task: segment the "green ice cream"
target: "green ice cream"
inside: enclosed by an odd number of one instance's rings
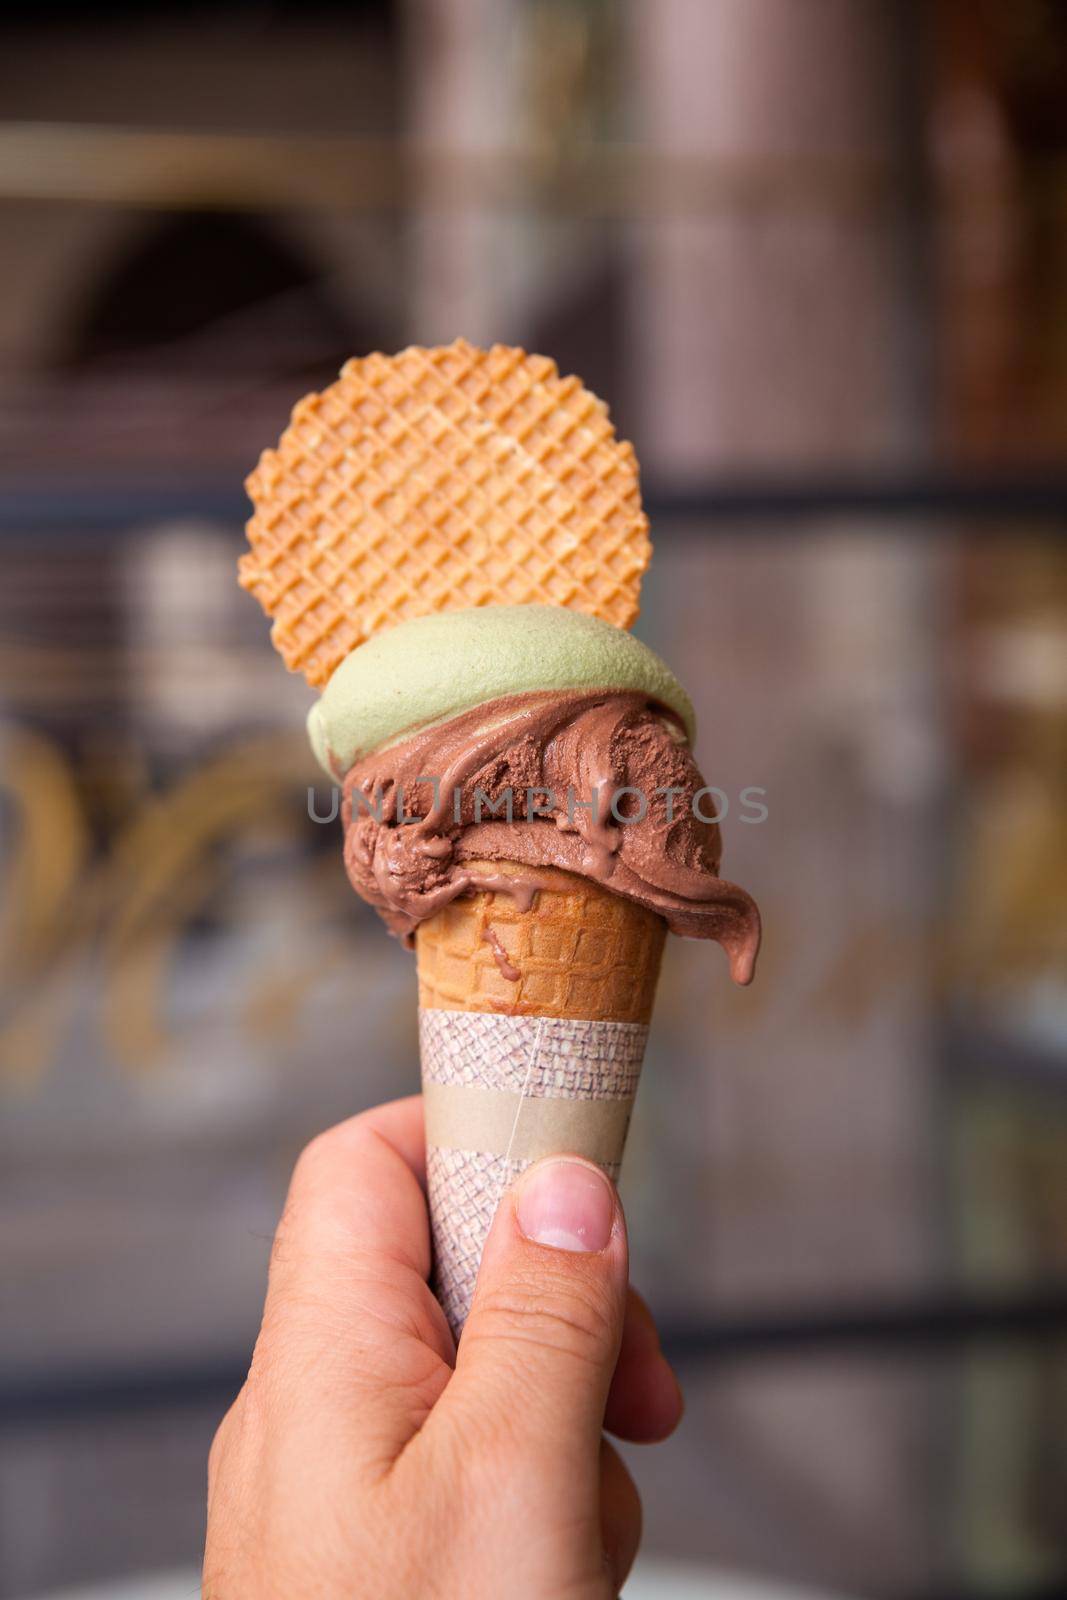
[[[438,613],[410,620],[375,636],[350,654],[335,671],[307,720],[314,754],[331,778],[341,778],[358,760],[427,728],[503,696],[539,691],[607,690],[639,692],[677,712],[692,742],[695,727],[692,704],[679,682],[658,656],[630,634],[595,617],[550,604],[476,608]]]

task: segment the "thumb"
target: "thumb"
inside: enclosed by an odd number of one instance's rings
[[[528,1444],[579,1450],[593,1462],[598,1451],[608,1392],[621,1341],[628,1276],[627,1240],[622,1210],[613,1184],[598,1166],[576,1157],[552,1156],[530,1167],[503,1197],[484,1250],[472,1309],[459,1343],[456,1370],[445,1397],[451,1407],[472,1408],[482,1425],[499,1420]]]

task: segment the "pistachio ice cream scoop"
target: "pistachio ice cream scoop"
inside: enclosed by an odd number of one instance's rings
[[[475,707],[503,697],[535,692],[611,690],[638,693],[674,712],[691,741],[695,729],[691,700],[664,661],[631,634],[593,616],[551,605],[531,604],[450,611],[410,620],[377,635],[350,653],[335,671],[308,717],[309,736],[316,756],[329,775],[341,780],[357,760]]]

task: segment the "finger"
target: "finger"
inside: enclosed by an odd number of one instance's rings
[[[627,1253],[625,1227],[615,1188],[597,1166],[574,1157],[551,1157],[530,1168],[504,1196],[485,1247],[471,1312],[459,1345],[455,1377],[442,1402],[453,1413],[498,1422],[536,1456],[538,1445],[546,1448],[557,1470],[568,1461],[590,1470],[587,1482],[592,1484],[607,1395],[620,1344],[626,1293]]]
[[[422,1095],[411,1095],[373,1108],[349,1121],[361,1121],[381,1135],[403,1159],[413,1173],[424,1192],[426,1185],[426,1153]]]
[[[427,1284],[430,1256],[428,1221],[419,1176],[422,1129],[421,1101],[416,1096],[362,1114],[315,1138],[298,1160],[272,1254],[263,1324],[248,1384],[260,1404],[265,1395],[289,1413],[301,1407],[328,1409],[342,1429],[358,1416],[358,1449],[362,1457],[388,1464],[426,1417],[450,1375],[453,1344],[445,1319]]]
[[[637,1489],[627,1468],[616,1450],[606,1439],[601,1444],[600,1470],[601,1526],[604,1551],[615,1594],[619,1593],[629,1575],[638,1551],[642,1529],[642,1507]]]
[[[628,1294],[620,1351],[607,1400],[604,1425],[608,1431],[630,1442],[649,1443],[666,1439],[678,1425],[684,1409],[684,1400],[673,1370],[662,1352],[654,1320],[642,1297],[631,1288]]]
[[[268,1284],[267,1311],[298,1284],[317,1276],[324,1261],[365,1250],[386,1261],[414,1269],[423,1278],[429,1271],[429,1231],[420,1183],[424,1168],[417,1152],[423,1140],[421,1098],[416,1096],[374,1108],[333,1127],[312,1140],[298,1159],[272,1251]]]

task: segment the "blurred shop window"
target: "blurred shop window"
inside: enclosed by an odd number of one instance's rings
[[[131,716],[138,742],[164,756],[189,756],[206,741],[219,741],[239,729],[278,732],[283,726],[302,732],[310,695],[300,674],[278,674],[275,653],[267,647],[266,625],[235,581],[235,542],[232,530],[204,520],[183,519],[140,530],[131,537],[123,567]]]
[[[382,252],[395,264],[391,243],[364,233],[347,253],[343,272],[336,264],[337,241],[324,239],[311,216],[285,217],[251,211],[166,211],[122,224],[116,241],[110,226],[97,247],[95,275],[69,298],[70,307],[33,379],[20,383],[18,408],[5,421],[7,450],[30,472],[54,470],[52,443],[58,431],[65,439],[64,470],[72,475],[107,473],[110,482],[129,483],[157,471],[180,474],[182,482],[238,485],[266,442],[278,437],[301,390],[323,387],[353,351],[392,347],[400,341],[394,286],[382,283]]]
[[[944,433],[951,451],[962,458],[1039,460],[1061,452],[1067,442],[1067,198],[1063,177],[1067,145],[1067,34],[1062,6],[1053,0],[1016,0],[1010,5],[964,0],[942,0],[932,11],[935,82],[931,128],[933,166],[937,184],[936,235],[938,258],[938,361]]]
[[[561,371],[581,373],[586,384],[598,395],[609,396],[616,425],[622,437],[630,437],[635,428],[630,418],[626,392],[625,327],[628,282],[626,268],[616,253],[611,258],[581,264],[582,270],[573,274],[577,281],[565,283],[564,290],[535,316],[530,339],[531,349],[551,352]]]
[[[91,290],[65,360],[73,367],[123,364],[161,357],[185,371],[252,371],[278,374],[319,365],[336,366],[366,338],[382,334],[379,326],[361,328],[335,304],[328,287],[304,253],[282,236],[279,228],[256,216],[216,212],[174,214],[138,227],[112,267]]]

